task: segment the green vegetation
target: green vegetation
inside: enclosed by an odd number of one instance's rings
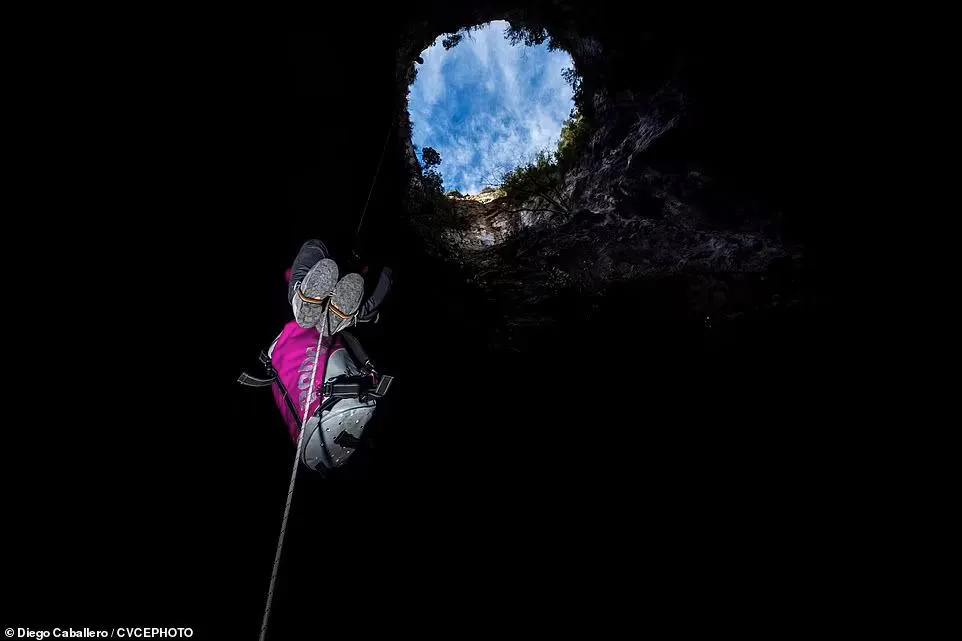
[[[442,230],[449,230],[462,231],[467,228],[468,222],[458,215],[455,205],[443,192],[443,181],[438,169],[442,162],[441,154],[432,147],[423,147],[421,153],[422,178],[426,197],[422,204],[418,213],[414,215],[413,220],[423,230],[433,230],[424,233],[434,234]],[[460,193],[455,190],[447,193],[448,197],[453,194],[462,197]],[[431,242],[441,242],[437,237]]]
[[[574,68],[565,68],[562,72],[562,76],[566,83],[571,86],[573,94],[573,101],[576,106],[574,111],[578,111],[578,105],[582,105],[584,102],[584,92],[582,80]],[[571,116],[574,117],[574,112]],[[583,111],[578,113],[584,113]]]
[[[573,110],[569,117],[563,124],[559,139],[559,145],[554,157],[562,172],[565,172],[572,168],[586,145],[589,136],[588,125],[584,116]]]
[[[446,36],[442,41],[442,45],[445,50],[449,50],[459,44],[464,37],[464,34],[459,32]]]
[[[457,190],[452,190],[444,194],[448,197],[459,198],[465,198],[464,194]]]
[[[439,153],[434,148],[428,147],[424,147],[422,150],[422,159],[425,170],[429,170],[440,165],[442,161]]]
[[[440,154],[434,149],[430,147],[424,147],[422,150],[422,169],[425,185],[429,193],[436,196],[440,196],[443,192],[443,180],[437,168],[441,164],[442,160]]]
[[[542,44],[549,39],[548,31],[543,27],[532,25],[528,25],[514,21],[509,23],[509,27],[505,28],[505,37],[513,47],[521,43],[525,46],[537,46]],[[554,50],[558,48],[552,41],[548,45],[548,50]]]
[[[472,38],[471,33],[483,29],[487,23],[483,23],[460,29],[456,32],[446,34],[441,43],[445,50],[449,50],[455,47],[463,40],[465,36]]]
[[[566,211],[560,192],[565,173],[574,167],[588,140],[588,125],[585,118],[573,110],[563,125],[559,140],[558,149],[554,152],[542,151],[531,161],[503,174],[501,178],[501,186],[512,200],[518,201],[533,197],[537,197],[549,203],[549,211]]]
[[[552,190],[560,184],[561,178],[557,164],[548,152],[542,150],[533,160],[506,173],[502,177],[502,188],[510,195],[521,194],[534,195],[541,192]]]

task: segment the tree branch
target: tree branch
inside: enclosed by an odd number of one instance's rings
[[[544,192],[538,191],[532,191],[522,188],[517,189],[523,194],[534,197],[539,197],[543,198],[553,205],[561,210],[561,211],[566,212],[570,211],[570,208],[562,204]]]

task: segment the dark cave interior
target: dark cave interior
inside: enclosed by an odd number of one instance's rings
[[[172,355],[187,341],[209,336],[209,367],[192,377],[184,402],[157,402],[151,412],[163,428],[130,438],[146,444],[135,457],[115,457],[108,469],[90,469],[89,487],[56,490],[80,506],[94,487],[112,492],[118,477],[138,485],[139,501],[124,508],[128,523],[84,546],[84,555],[112,555],[122,539],[151,539],[149,560],[111,564],[117,587],[89,612],[176,613],[204,622],[212,613],[253,637],[259,627],[294,450],[269,395],[232,384],[291,317],[282,276],[303,240],[322,237],[344,261],[355,246],[370,265],[389,264],[397,279],[379,324],[358,333],[381,370],[397,377],[395,388],[369,429],[370,443],[336,479],[326,481],[301,470],[274,608],[271,639],[313,638],[318,628],[303,595],[328,586],[317,541],[347,541],[352,554],[406,554],[391,546],[424,519],[442,520],[478,495],[567,496],[577,503],[616,500],[632,513],[649,496],[753,495],[766,504],[814,482],[825,443],[818,407],[827,360],[826,259],[833,194],[819,162],[833,151],[825,127],[834,105],[820,15],[696,8],[675,2],[671,8],[566,0],[536,2],[485,0],[469,6],[433,1],[384,7],[338,6],[281,42],[249,40],[219,50],[201,81],[232,97],[205,116],[229,130],[210,147],[198,146],[203,168],[175,176],[216,185],[209,199],[197,202],[158,255],[197,253],[199,268],[183,266],[184,280],[159,286],[158,295],[178,302],[183,332],[164,327]],[[600,43],[604,56],[576,61],[586,87],[608,128],[585,158],[577,213],[551,238],[529,229],[531,247],[552,249],[549,259],[509,244],[487,255],[494,274],[486,284],[458,256],[432,254],[407,218],[411,204],[410,138],[403,125],[407,66],[434,36],[484,22],[520,15],[569,43],[578,37]],[[666,86],[671,88],[678,123],[632,157],[631,173],[604,164]],[[752,263],[756,245],[747,242],[724,273],[697,252],[701,242],[753,233],[791,249],[776,259]],[[210,309],[210,282],[226,270],[235,276],[234,322],[196,327],[197,309]],[[570,272],[585,263],[583,284],[531,298],[548,263]],[[376,512],[372,505],[399,496],[431,500],[444,508],[398,516]],[[400,123],[390,139],[357,246],[354,234],[391,123]],[[691,255],[691,270],[644,271],[640,246],[656,267]],[[355,501],[358,479],[381,482],[373,500]],[[193,350],[157,375],[181,381]],[[82,590],[81,579],[68,577],[58,587],[60,595]],[[615,199],[605,200],[609,173],[624,186]],[[156,506],[178,514],[178,519],[156,523]],[[583,524],[591,508],[572,508],[572,522]],[[643,245],[644,229],[656,229],[660,244]],[[637,231],[638,245],[629,245],[618,225]],[[361,37],[331,25],[362,25]],[[201,218],[218,231],[207,237],[199,230]],[[64,563],[81,563],[68,549],[59,553]],[[709,188],[690,182],[692,175],[710,177]],[[216,624],[194,626],[222,639]],[[611,205],[603,217],[591,210],[596,202]],[[212,605],[210,594],[220,594],[230,605]],[[344,54],[362,39],[363,55]],[[608,278],[589,265],[612,265]],[[196,125],[200,142],[207,141],[206,124]],[[198,229],[197,238],[181,238],[182,229]],[[50,589],[38,579],[29,595]],[[722,305],[707,320],[704,305]],[[164,599],[137,596],[163,590]],[[642,275],[623,279],[617,269]]]
[[[372,448],[344,476],[388,480],[394,485],[489,484],[493,486],[563,482],[605,483],[626,493],[652,482],[678,493],[718,479],[731,484],[802,484],[804,463],[816,446],[801,427],[818,388],[820,239],[819,200],[827,197],[807,166],[817,146],[818,74],[797,35],[800,24],[771,24],[759,29],[756,21],[693,24],[675,17],[653,17],[642,25],[620,9],[591,10],[589,3],[545,3],[543,10],[601,42],[610,56],[599,69],[578,68],[592,83],[614,95],[628,91],[640,103],[668,81],[675,83],[687,107],[681,124],[638,157],[662,174],[683,173],[693,166],[711,174],[716,190],[695,196],[709,228],[739,227],[746,217],[778,214],[776,234],[803,249],[799,261],[774,261],[761,269],[732,274],[756,311],[732,321],[693,314],[689,302],[702,282],[683,276],[620,281],[590,295],[567,290],[540,301],[537,313],[547,320],[514,337],[514,344],[493,346],[487,336],[519,313],[509,298],[466,283],[465,265],[428,254],[403,219],[411,175],[408,135],[394,136],[374,196],[364,250],[398,269],[397,285],[383,323],[366,337],[384,368],[398,377],[397,394],[371,429]],[[413,30],[396,32],[398,68],[373,71],[365,86],[396,109],[407,80],[398,70],[436,35],[505,15],[505,9],[492,2],[484,11],[422,5],[423,21],[409,15]],[[301,225],[272,258],[275,274],[307,235],[336,235],[327,222],[308,213],[330,210],[317,143],[292,161],[291,204]],[[314,139],[328,135],[309,123],[321,97],[312,79],[324,58],[323,40],[311,32],[292,35],[291,62],[297,83],[285,96],[294,109],[289,138]],[[260,470],[273,493],[263,497],[264,514],[279,506],[290,449],[279,428],[270,437],[257,431],[276,423],[262,398],[238,401],[238,421],[254,412],[262,419],[248,427],[251,447],[264,457],[264,439],[272,439],[269,457],[278,465]],[[337,491],[337,485],[309,479],[296,505],[291,550],[310,550],[328,515],[305,507]],[[292,624],[299,619],[294,593],[310,582],[310,570],[287,563],[287,579],[278,598],[278,619]],[[377,120],[367,120],[361,178],[371,175],[391,115],[387,108]],[[644,212],[650,194],[636,193],[619,204],[627,211]],[[267,528],[262,557],[265,581],[273,532]],[[348,246],[354,215],[345,217],[339,246]],[[363,195],[362,181],[346,201],[356,212]],[[779,296],[797,303],[778,307]]]

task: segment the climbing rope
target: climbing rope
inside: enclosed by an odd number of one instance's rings
[[[323,340],[324,333],[323,327],[319,334],[315,358],[310,381],[309,392],[305,401],[303,418],[295,455],[294,462],[273,565],[259,639],[265,641],[275,588],[292,501],[303,444],[311,401],[316,392],[315,387],[315,378],[319,362],[321,345]],[[382,165],[396,120],[392,119],[365,204],[362,210],[359,224],[355,234],[355,243],[359,236],[367,209]],[[322,317],[326,319],[326,314]]]
[[[320,356],[321,345],[323,340],[323,333],[319,332],[318,343],[316,349],[315,359],[311,375],[309,388],[310,392],[306,396],[302,421],[285,507],[268,591],[267,600],[260,633],[260,641],[265,640],[281,555],[286,533],[286,529],[289,516],[298,468],[298,463],[303,448],[303,444],[309,410],[312,399],[315,395],[315,379]]]
[[[355,235],[355,243],[359,237],[367,209],[381,168],[396,121],[396,119],[392,119],[382,150],[365,204],[363,208],[358,226]]]

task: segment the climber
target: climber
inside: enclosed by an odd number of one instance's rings
[[[365,281],[359,273],[349,273],[339,278],[339,270],[322,241],[316,239],[305,242],[287,273],[288,283],[287,299],[295,315],[260,359],[267,373],[266,379],[243,373],[237,382],[252,387],[272,387],[274,398],[294,443],[303,439],[301,461],[310,468],[322,472],[340,467],[360,444],[361,433],[372,416],[377,403],[388,391],[394,377],[379,374],[357,338],[348,330],[359,323],[378,322],[379,310],[392,286],[392,270],[384,266],[371,295],[365,298]]]

